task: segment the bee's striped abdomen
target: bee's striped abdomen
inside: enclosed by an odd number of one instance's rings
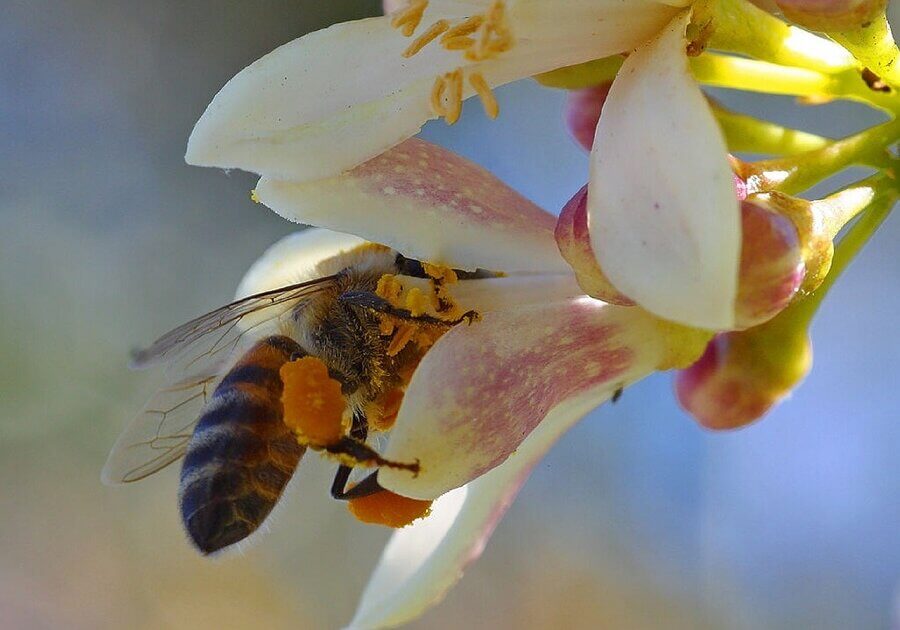
[[[282,384],[278,369],[295,354],[305,354],[297,343],[287,337],[277,336],[261,341],[245,354],[220,382],[205,408],[191,438],[181,472],[180,505],[183,522],[192,540],[203,553],[211,553],[242,540],[257,529],[275,505],[305,450],[283,423]]]

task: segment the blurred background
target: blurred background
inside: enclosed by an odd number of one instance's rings
[[[283,42],[336,21],[372,15],[380,9],[375,0],[215,2],[210,0],[143,2],[5,0],[0,30],[0,484],[0,628],[336,628],[347,621],[389,532],[359,524],[327,496],[331,467],[309,457],[264,537],[240,555],[215,561],[200,559],[183,536],[176,505],[177,467],[128,488],[106,488],[99,483],[99,471],[117,434],[152,391],[158,375],[127,371],[128,350],[229,299],[244,270],[269,244],[296,228],[248,199],[253,176],[187,167],[181,158],[189,131],[211,97],[236,71]],[[900,405],[898,401],[900,281],[900,217],[895,213],[834,289],[814,325],[815,367],[803,386],[765,421],[733,434],[706,434],[684,415],[674,402],[669,375],[657,375],[628,390],[618,404],[595,412],[568,434],[534,474],[479,561],[441,605],[413,626],[417,628],[889,628],[900,607]],[[566,135],[561,119],[563,95],[526,81],[499,90],[502,117],[491,123],[471,103],[455,128],[432,122],[423,135],[485,165],[533,200],[555,212],[586,180],[586,157]],[[837,104],[810,111],[783,99],[725,96],[730,105],[832,136],[846,135],[878,119],[859,107]]]

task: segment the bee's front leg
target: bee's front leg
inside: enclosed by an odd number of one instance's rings
[[[413,315],[409,310],[396,307],[387,300],[373,292],[367,291],[354,291],[345,292],[339,296],[339,301],[378,313],[388,315],[399,320],[448,328],[464,322],[469,324],[478,319],[478,314],[474,311],[468,311],[458,318],[451,320],[444,320],[428,315]]]

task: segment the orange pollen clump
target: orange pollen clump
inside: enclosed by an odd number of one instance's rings
[[[405,393],[401,387],[397,387],[382,394],[375,402],[374,408],[368,412],[369,428],[374,431],[382,432],[391,429],[396,421]]]
[[[282,401],[284,410],[283,422],[297,434],[298,439],[303,443],[313,446],[327,446],[339,442],[345,435],[347,429],[344,413],[347,406],[339,382],[330,377],[326,366],[320,359],[313,357],[305,357],[298,360],[286,363],[280,369],[280,376],[283,383]]]
[[[451,268],[444,265],[440,265],[427,262],[423,264],[423,269],[428,276],[437,281],[444,282],[448,284],[453,284],[458,281],[458,277],[455,271]]]
[[[395,334],[389,344],[386,352],[388,356],[393,357],[399,354],[408,344],[414,338],[416,331],[416,327],[405,323],[398,326]]]
[[[431,510],[432,501],[412,499],[385,490],[362,498],[352,499],[348,502],[348,510],[359,520],[365,523],[382,525],[394,528],[401,528],[429,515]]]

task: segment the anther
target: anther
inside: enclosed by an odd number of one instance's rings
[[[430,102],[431,108],[435,115],[441,117],[445,115],[445,111],[443,103],[443,97],[446,86],[446,81],[444,76],[437,76],[434,82],[430,96]]]
[[[448,125],[452,125],[456,123],[460,116],[462,108],[463,92],[463,74],[460,68],[446,75],[446,79],[449,86],[449,92],[448,96],[449,100],[448,107],[445,113],[444,117]]]
[[[485,112],[488,117],[495,120],[499,114],[499,106],[495,96],[483,76],[476,71],[469,76],[469,82],[479,97],[483,106]]]
[[[391,27],[401,29],[402,34],[407,37],[411,36],[418,27],[430,0],[410,0],[409,6],[397,12],[391,19]]]
[[[484,17],[480,15],[476,15],[471,17],[451,28],[445,33],[441,39],[441,43],[443,44],[452,39],[459,37],[467,36],[475,33],[484,21]]]
[[[449,21],[442,19],[437,21],[433,24],[408,47],[401,55],[406,58],[411,57],[417,53],[423,48],[443,33],[449,29]]]

